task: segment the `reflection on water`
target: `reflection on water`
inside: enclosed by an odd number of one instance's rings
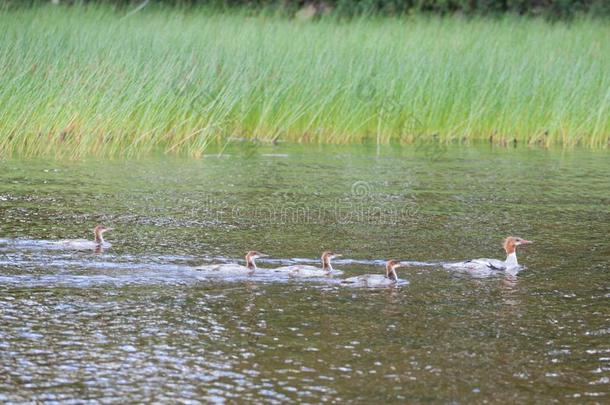
[[[607,152],[524,150],[443,147],[436,153],[415,148],[389,148],[378,151],[355,147],[262,147],[256,154],[232,148],[221,158],[210,156],[198,161],[168,157],[128,162],[106,161],[61,162],[7,160],[0,163],[0,401],[102,400],[107,401],[229,401],[239,399],[274,402],[301,401],[505,402],[607,401],[610,382],[608,236],[610,229],[610,162]],[[349,276],[382,272],[385,258],[408,261],[410,266],[399,269],[399,276],[411,282],[399,288],[357,289],[343,287],[334,279],[297,280],[265,273],[263,268],[298,263],[318,264],[322,249],[342,252],[345,258],[332,262]],[[500,241],[511,233],[537,241],[517,254],[528,269],[517,275],[477,276],[443,269],[440,263],[480,257],[504,258]],[[270,254],[255,275],[228,280],[192,269],[204,263],[243,263],[244,252],[252,248]],[[102,252],[51,249],[46,241],[69,238],[89,238],[96,222],[116,228],[107,239],[114,245]]]

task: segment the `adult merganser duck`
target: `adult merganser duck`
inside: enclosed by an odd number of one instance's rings
[[[509,236],[504,240],[503,247],[506,251],[507,257],[505,261],[483,258],[470,260],[463,262],[445,264],[443,267],[451,269],[484,270],[509,271],[518,270],[520,267],[517,260],[516,251],[516,246],[534,243],[531,241],[517,237]]]
[[[267,257],[268,255],[261,253],[257,251],[248,251],[245,257],[246,261],[246,266],[241,265],[234,263],[222,264],[218,264],[199,266],[194,269],[199,270],[204,270],[224,275],[248,275],[253,273],[257,268],[255,261],[258,258],[263,257]]]
[[[58,245],[64,248],[70,249],[85,250],[93,249],[101,251],[104,248],[108,248],[112,245],[105,241],[103,237],[103,233],[114,230],[111,228],[105,227],[101,225],[97,225],[93,230],[94,234],[94,240],[79,239],[63,240],[53,242],[52,241],[53,245]]]
[[[347,278],[341,281],[341,284],[357,287],[386,287],[401,284],[408,284],[408,281],[399,279],[396,272],[396,268],[405,267],[406,265],[396,260],[390,260],[386,262],[385,271],[385,275],[375,274],[368,274]]]
[[[322,268],[318,268],[314,266],[306,265],[294,265],[281,267],[269,270],[277,272],[287,273],[291,277],[298,277],[302,278],[315,277],[325,277],[343,274],[342,271],[332,269],[331,259],[343,256],[330,251],[324,251],[321,256]]]

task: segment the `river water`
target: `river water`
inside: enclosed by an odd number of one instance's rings
[[[7,159],[0,161],[0,401],[200,402],[300,402],[515,403],[607,403],[610,399],[610,156],[607,151],[551,150],[520,148],[413,146],[259,146],[236,145],[198,160],[160,156],[134,160],[97,160],[64,161]],[[413,262],[397,271],[408,285],[379,289],[345,288],[334,279],[297,280],[264,275],[264,268],[291,263],[314,263],[325,248],[345,255],[333,263],[348,276],[383,272],[383,261],[391,258]],[[510,234],[535,241],[517,251],[524,270],[517,275],[491,274],[484,276],[446,270],[441,263],[481,257],[505,258],[500,242]],[[245,252],[254,248],[271,256],[259,262],[258,277],[205,277],[192,267],[212,262],[240,262]],[[99,223],[116,228],[105,237],[113,246],[102,251],[71,251],[51,245],[50,240],[92,237],[91,229]]]

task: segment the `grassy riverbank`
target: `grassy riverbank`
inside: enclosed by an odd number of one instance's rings
[[[539,20],[509,18],[494,20],[431,19],[427,18],[300,22],[280,18],[214,14],[203,10],[146,9],[125,18],[108,8],[46,7],[0,12],[0,153],[78,155],[88,153],[132,155],[156,149],[198,155],[211,142],[225,142],[232,137],[334,143],[369,141],[377,142],[429,140],[435,142],[487,140],[510,142],[608,147],[610,135],[610,52],[610,26],[607,22],[586,20],[553,24]]]

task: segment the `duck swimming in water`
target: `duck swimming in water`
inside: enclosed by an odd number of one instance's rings
[[[322,268],[308,265],[297,265],[285,266],[273,269],[269,269],[274,272],[284,273],[291,277],[305,278],[312,277],[325,277],[343,274],[342,271],[333,269],[331,262],[332,259],[343,255],[328,251],[324,251],[321,256]]]
[[[105,227],[101,225],[97,225],[93,230],[94,234],[94,241],[83,239],[75,239],[61,240],[53,243],[53,245],[57,245],[63,248],[69,249],[84,250],[88,250],[90,249],[100,251],[104,248],[108,248],[112,245],[105,241],[103,237],[103,233],[114,230],[111,228]]]
[[[507,271],[513,271],[521,268],[517,261],[516,248],[517,246],[534,243],[534,242],[518,237],[509,236],[504,240],[503,247],[507,255],[507,259],[503,261],[496,259],[486,259],[488,258],[475,259],[462,262],[445,264],[443,267],[449,269],[484,270]]]
[[[199,270],[203,270],[212,272],[216,274],[227,275],[248,275],[253,273],[257,268],[255,261],[258,258],[263,257],[267,257],[268,255],[261,253],[257,251],[248,251],[245,257],[246,262],[246,266],[241,265],[234,263],[222,264],[218,264],[199,266],[194,269]]]
[[[356,287],[387,287],[399,284],[407,284],[407,280],[399,280],[396,271],[397,268],[406,266],[406,265],[396,260],[390,260],[386,262],[385,271],[385,275],[377,274],[367,274],[348,278],[341,280],[341,284]]]

